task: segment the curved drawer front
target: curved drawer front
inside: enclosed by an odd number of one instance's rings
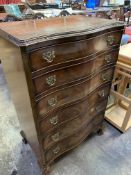
[[[54,112],[50,114],[40,122],[40,130],[42,134],[46,134],[53,129],[56,128],[63,123],[71,120],[81,115],[82,115],[87,112],[87,111],[90,107],[95,105],[95,104],[100,102],[108,97],[110,89],[110,85],[109,83],[97,89],[90,94],[89,95],[87,98],[85,98],[80,101],[75,102],[75,104],[69,105],[69,106],[59,110],[57,110]],[[92,108],[91,111],[93,110]]]
[[[39,115],[43,115],[47,113],[49,111],[55,108],[66,104],[77,100],[82,98],[86,96],[92,91],[96,88],[104,83],[108,82],[112,80],[113,73],[114,71],[114,66],[113,68],[109,68],[101,72],[100,72],[96,75],[95,76],[88,80],[83,81],[76,85],[75,84],[70,87],[67,87],[57,92],[52,93],[51,95],[46,95],[48,96],[44,97],[37,102],[37,107]]]
[[[85,125],[79,130],[74,134],[71,136],[58,143],[57,143],[50,149],[45,153],[46,161],[48,163],[52,162],[54,160],[58,157],[65,152],[66,152],[79,145],[91,132],[93,130],[101,123],[104,117],[104,114],[100,114],[89,123],[85,123]]]
[[[46,149],[52,146],[56,143],[68,137],[74,133],[84,125],[86,124],[84,123],[89,123],[93,117],[97,116],[99,113],[104,112],[107,104],[107,99],[100,103],[95,105],[90,108],[87,107],[83,109],[82,110],[77,118],[74,119],[64,123],[60,126],[59,126],[46,135],[44,139],[43,140],[43,145],[44,149]]]
[[[80,64],[80,63],[75,66],[70,66],[72,67],[65,68],[61,70],[51,71],[53,72],[44,75],[38,76],[33,79],[36,91],[36,94],[42,93],[45,89],[47,91],[52,88],[63,85],[63,84],[67,84],[67,83],[75,81],[81,78],[88,77],[89,75],[102,67],[112,63],[115,63],[117,59],[118,55],[118,50],[115,50],[110,53],[102,54],[101,54],[94,58],[93,58],[89,61],[85,61],[85,62]]]
[[[38,50],[40,51],[35,51],[30,54],[30,59],[32,70],[33,71],[35,71],[43,68],[44,69],[45,67],[67,62],[73,60],[79,59],[83,57],[85,57],[98,52],[104,51],[110,47],[111,47],[114,45],[119,45],[121,40],[122,31],[113,31],[115,32],[106,33],[102,35],[96,36],[96,37],[85,40],[77,41],[78,42],[67,43],[60,45],[52,46],[44,49]]]

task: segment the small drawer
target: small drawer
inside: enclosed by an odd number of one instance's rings
[[[104,119],[104,114],[102,114],[104,113],[100,114],[89,123],[85,123],[85,125],[77,131],[71,136],[67,138],[62,141],[60,141],[47,150],[45,150],[46,163],[50,163],[56,159],[58,157],[64,153],[74,148],[75,147],[77,147],[80,143],[86,139],[86,138],[92,131],[93,130],[98,127],[99,123],[100,125],[101,123]]]
[[[82,112],[81,110],[79,116],[75,116],[77,117],[60,125],[47,134],[43,140],[43,145],[44,149],[46,149],[52,146],[56,143],[68,137],[74,133],[79,129],[85,125],[85,123],[87,124],[96,116],[102,112],[104,112],[107,104],[107,100],[108,99],[104,100],[104,101],[89,108],[88,105],[85,109],[84,107]],[[78,107],[79,109],[79,106]]]
[[[112,32],[106,33],[102,35],[97,36],[86,40],[82,40],[80,41],[67,43],[59,45],[52,46],[47,48],[43,48],[37,51],[30,53],[30,62],[32,70],[33,71],[37,71],[43,69],[44,69],[47,67],[59,64],[63,64],[63,63],[89,56],[89,55],[94,54],[100,52],[102,52],[115,45],[119,45],[121,40],[122,31],[114,31]]]
[[[64,89],[61,89],[57,92],[52,93],[51,95],[43,96],[37,100],[37,106],[38,112],[40,116],[43,115],[52,110],[55,108],[65,105],[68,103],[70,103],[82,98],[86,97],[87,95],[98,87],[105,83],[113,81],[112,80],[112,79],[114,71],[114,66],[113,68],[109,68],[100,72],[96,75],[92,75],[90,78],[80,82],[77,84],[73,84],[73,85],[69,87],[65,87]]]
[[[76,81],[76,80],[81,79],[87,77],[92,73],[96,71],[109,64],[114,63],[114,65],[118,57],[118,50],[114,50],[110,53],[108,52],[105,54],[101,54],[95,57],[94,57],[90,60],[83,63],[80,63],[76,65],[66,68],[53,71],[50,73],[38,76],[34,78],[33,79],[34,85],[35,87],[36,95],[43,92],[43,91],[47,91],[52,88],[61,86],[61,85]]]
[[[56,128],[63,123],[71,120],[78,117],[78,116],[82,115],[87,112],[87,110],[93,106],[98,103],[102,103],[100,102],[103,101],[108,97],[110,89],[110,85],[109,83],[101,87],[96,89],[96,90],[89,94],[87,98],[84,98],[84,99],[80,101],[76,101],[75,103],[70,105],[67,107],[63,108],[59,110],[53,111],[53,115],[52,113],[46,116],[46,118],[42,118],[42,120],[40,122],[40,128],[41,134],[45,134],[45,135],[50,131],[55,128]],[[93,111],[93,109],[90,110]]]
[[[79,102],[79,101],[74,104],[73,104],[69,106],[56,111],[46,116],[46,118],[43,118],[40,122],[40,129],[42,136],[43,134],[45,135],[50,131],[55,128],[56,128],[63,123],[71,120],[79,116],[80,116],[81,112],[81,111],[85,111],[86,107],[87,109],[88,104],[87,100],[83,100],[85,101]]]
[[[91,103],[92,105],[96,102],[100,102],[109,96],[110,90],[110,88],[111,84],[106,84],[108,85],[105,85],[96,89],[96,90],[92,92],[88,95],[88,99],[89,105],[89,107]]]

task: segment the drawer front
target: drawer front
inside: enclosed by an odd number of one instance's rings
[[[96,90],[89,94],[87,98],[85,98],[80,101],[75,102],[74,104],[70,105],[67,107],[60,109],[59,109],[52,113],[48,115],[40,121],[40,127],[41,134],[47,135],[46,134],[49,132],[55,128],[56,128],[60,125],[65,122],[67,122],[73,119],[78,117],[78,116],[82,115],[88,111],[86,110],[92,107],[90,106],[93,106],[98,103],[99,103],[108,97],[110,90],[110,85],[109,83],[101,87],[96,89]]]
[[[38,76],[33,79],[34,84],[35,88],[36,94],[42,93],[43,91],[47,91],[55,87],[58,87],[64,84],[75,81],[82,78],[87,77],[92,73],[106,65],[113,63],[115,63],[118,57],[118,50],[115,50],[110,53],[102,54],[101,54],[94,58],[92,58],[89,62],[88,60],[83,63],[80,64],[80,63],[74,66],[73,66],[59,70],[52,71],[52,72],[47,74]]]
[[[93,130],[99,126],[100,125],[104,118],[104,114],[100,114],[89,123],[85,123],[85,125],[79,130],[74,134],[71,136],[58,143],[57,143],[54,145],[47,151],[45,153],[46,162],[49,163],[56,159],[58,157],[62,154],[72,149],[80,144],[92,131]]]
[[[48,133],[43,140],[43,148],[45,149],[49,148],[58,142],[61,141],[67,137],[68,137],[74,133],[79,129],[85,125],[85,123],[89,123],[93,118],[102,112],[104,112],[107,104],[107,99],[101,103],[95,105],[90,108],[87,107],[82,110],[77,118],[76,118],[64,123],[51,131],[51,132]]]
[[[62,106],[66,104],[77,100],[82,98],[86,96],[92,91],[104,83],[109,82],[112,80],[113,75],[114,71],[114,66],[113,68],[109,68],[105,70],[100,72],[96,75],[90,79],[79,83],[80,84],[75,85],[75,84],[70,87],[65,87],[65,88],[60,90],[57,92],[52,93],[51,95],[46,95],[48,96],[44,97],[37,102],[37,107],[39,115],[43,115],[57,107]]]
[[[32,69],[32,71],[35,71],[43,68],[44,69],[45,67],[67,62],[71,61],[72,60],[80,59],[80,58],[89,56],[89,55],[103,51],[114,45],[119,45],[121,40],[122,31],[116,31],[108,33],[85,40],[77,41],[78,42],[67,43],[60,45],[53,46],[39,50],[40,51],[35,51],[30,54],[30,62]]]

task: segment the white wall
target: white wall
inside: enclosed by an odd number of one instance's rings
[[[124,0],[116,0],[116,3],[122,5],[124,4]]]
[[[110,0],[110,3],[113,4],[118,4],[123,5],[124,4],[124,0]]]

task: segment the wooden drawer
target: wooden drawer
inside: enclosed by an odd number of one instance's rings
[[[107,69],[106,69],[98,73],[96,74],[98,75],[91,75],[93,76],[89,78],[91,79],[87,79],[82,82],[82,81],[77,84],[73,84],[72,86],[68,87],[64,87],[64,88],[49,95],[43,96],[39,99],[38,99],[37,103],[37,107],[39,115],[43,115],[57,107],[62,106],[66,104],[77,100],[82,98],[86,96],[92,91],[104,83],[109,82],[112,80],[113,73],[114,71],[114,67],[112,67]]]
[[[96,104],[90,108],[87,107],[83,109],[85,110],[80,111],[80,112],[79,116],[76,116],[76,118],[66,122],[57,127],[47,134],[43,140],[43,148],[45,149],[49,148],[58,142],[68,137],[74,133],[79,129],[85,125],[85,123],[89,123],[96,115],[96,117],[102,112],[104,112],[107,104],[107,98],[106,100],[98,104]]]
[[[58,87],[65,84],[66,85],[67,83],[75,81],[82,78],[88,77],[89,75],[97,70],[98,70],[104,66],[109,65],[107,64],[115,63],[118,57],[118,48],[117,50],[113,50],[112,52],[104,54],[100,54],[96,57],[94,57],[90,60],[86,60],[82,63],[78,63],[77,65],[71,66],[63,69],[53,70],[52,72],[40,75],[33,78],[36,94],[42,93],[44,91],[48,91],[49,89],[53,89],[54,87]]]
[[[40,69],[48,67],[46,66],[51,66],[59,64],[63,64],[63,63],[89,56],[89,55],[104,51],[109,48],[115,45],[119,45],[121,40],[122,31],[120,30],[121,31],[116,31],[108,33],[91,38],[86,40],[82,40],[80,41],[67,43],[59,45],[55,45],[50,47],[40,49],[40,50],[30,53],[30,62],[32,69],[32,71],[37,71]]]
[[[52,146],[52,148],[51,148],[47,151],[45,153],[46,162],[49,163],[56,159],[58,157],[65,152],[66,152],[79,145],[91,132],[91,131],[96,129],[99,124],[103,121],[104,116],[103,112],[102,114],[100,114],[89,123],[84,123],[86,124],[71,136],[67,138],[60,142],[59,142]]]
[[[44,119],[43,117],[41,121],[40,122],[40,128],[41,134],[43,134],[45,135],[52,130],[56,128],[60,125],[65,122],[67,122],[73,119],[78,117],[78,116],[82,115],[87,112],[87,110],[96,104],[99,103],[108,97],[110,89],[110,83],[109,83],[105,85],[96,89],[96,90],[89,94],[88,97],[85,98],[81,100],[76,101],[74,104],[70,104],[70,105],[61,109],[58,109],[52,113],[48,114]]]

